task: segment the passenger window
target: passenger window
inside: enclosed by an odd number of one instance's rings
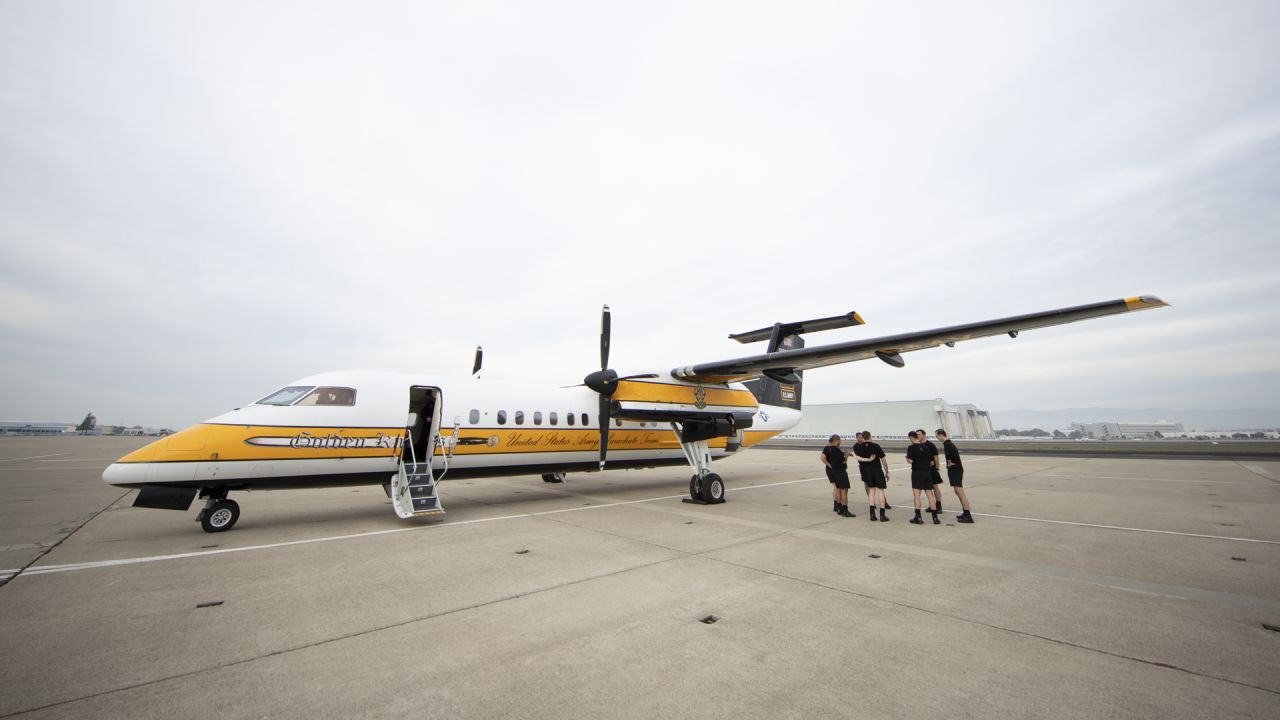
[[[507,420],[507,414],[505,410],[501,410],[497,412],[497,423],[500,425],[505,425]]]
[[[298,401],[295,405],[302,406],[353,406],[355,402],[355,389],[340,387],[318,387]]]
[[[516,411],[514,415],[514,420],[516,425],[523,425],[524,423],[525,416],[523,411]]]
[[[553,426],[557,425],[558,421],[558,416],[556,412],[553,411],[549,413],[549,424]]]
[[[581,422],[582,426],[588,426],[589,424],[588,413],[582,413],[581,418]]]
[[[533,425],[542,425],[542,411],[535,411],[533,417]]]
[[[575,413],[567,413],[566,418],[567,424],[571,426],[575,424]]]
[[[470,424],[474,425],[479,423],[480,417],[480,413],[478,409],[471,409],[468,418]]]

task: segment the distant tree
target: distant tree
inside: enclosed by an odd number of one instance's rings
[[[1267,435],[1263,432],[1255,432],[1250,434],[1250,438],[1257,439],[1265,439]]]
[[[96,417],[91,411],[85,417],[82,421],[76,428],[77,431],[82,432],[90,431],[95,429],[97,424]]]
[[[1032,437],[1050,437],[1050,433],[1039,428],[1034,428],[1026,434]]]
[[[1079,430],[1072,430],[1067,436],[1069,439],[1076,440],[1084,438],[1085,434]]]
[[[120,435],[124,433],[125,427],[122,425],[115,425],[112,429],[112,435]]]
[[[1232,439],[1248,439],[1248,435],[1244,433],[1233,433],[1231,436]]]
[[[1165,437],[1159,430],[1153,432],[1153,437],[1160,439],[1162,439]]]
[[[1064,439],[1068,436],[1059,429],[1055,429],[1053,432],[1053,437],[1056,439]]]

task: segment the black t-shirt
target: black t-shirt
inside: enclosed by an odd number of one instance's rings
[[[944,441],[943,448],[946,462],[957,468],[961,468],[962,466],[958,449],[952,440],[948,439]]]
[[[883,474],[881,459],[886,457],[883,449],[878,443],[870,442],[855,443],[854,454],[866,458],[871,458],[874,462],[859,462],[860,473],[865,477],[878,477]]]
[[[929,453],[931,457],[936,458],[939,454],[937,446],[930,440],[925,440],[923,444],[927,448]]]
[[[823,448],[822,452],[825,457],[832,468],[843,468],[847,467],[847,462],[842,448],[829,445]]]
[[[852,450],[855,456],[866,458],[871,457],[868,443],[859,441],[853,445]],[[857,462],[860,474],[864,476],[867,474],[868,466],[872,463]]]
[[[929,453],[929,446],[926,444],[912,444],[907,447],[906,457],[911,462],[912,472],[928,472],[930,468],[930,463],[934,453]]]

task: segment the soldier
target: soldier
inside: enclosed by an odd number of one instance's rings
[[[926,439],[923,434],[917,431],[910,431],[909,438],[911,443],[908,447],[906,455],[907,461],[911,467],[911,482],[913,491],[915,515],[910,524],[924,524],[921,515],[921,492],[923,491],[934,524],[940,524],[935,507],[932,491],[934,487],[932,475],[934,456],[929,453],[928,448],[924,443]]]
[[[918,429],[916,432],[923,443],[928,449],[933,461],[931,472],[931,479],[933,484],[932,493],[935,501],[935,505],[938,512],[942,511],[940,486],[942,482],[942,477],[939,469],[940,465],[938,460],[939,452],[937,447],[933,442],[929,440],[926,432],[922,429]]]
[[[935,434],[938,440],[943,443],[943,451],[948,473],[949,482],[962,506],[962,513],[956,516],[956,521],[962,523],[973,523],[969,502],[963,486],[963,476],[964,472],[958,449],[954,443],[943,429],[938,429]]]
[[[878,443],[873,442],[870,431],[864,431],[860,434],[861,442],[854,446],[854,455],[859,464],[859,468],[868,496],[870,519],[874,521],[879,510],[879,521],[889,521],[885,511],[890,508],[885,495],[889,473],[887,458],[883,449]]]
[[[840,449],[840,435],[832,435],[827,446],[823,448],[819,458],[825,467],[827,476],[833,487],[833,510],[843,517],[856,517],[848,510],[847,501],[848,491],[850,484],[847,468],[847,458],[851,453]]]

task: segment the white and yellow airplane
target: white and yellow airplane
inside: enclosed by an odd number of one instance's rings
[[[588,374],[580,386],[564,387],[479,380],[481,354],[478,348],[471,378],[363,371],[330,372],[303,378],[262,399],[156,441],[119,459],[105,470],[102,478],[112,485],[139,489],[134,506],[187,511],[197,495],[207,501],[198,519],[208,533],[229,530],[239,518],[239,505],[226,496],[234,490],[306,488],[368,484],[385,486],[399,517],[444,514],[436,486],[441,479],[539,474],[548,482],[562,482],[565,473],[688,464],[695,470],[688,486],[691,498],[712,504],[724,501],[724,484],[710,464],[796,426],[801,416],[801,373],[807,369],[873,358],[903,368],[903,353],[1004,333],[1015,338],[1021,331],[1167,305],[1157,297],[1142,296],[939,329],[805,348],[802,334],[864,324],[858,313],[776,325],[729,337],[743,343],[769,341],[763,354],[623,376],[608,367],[611,328],[608,305],[602,315],[601,370]]]

